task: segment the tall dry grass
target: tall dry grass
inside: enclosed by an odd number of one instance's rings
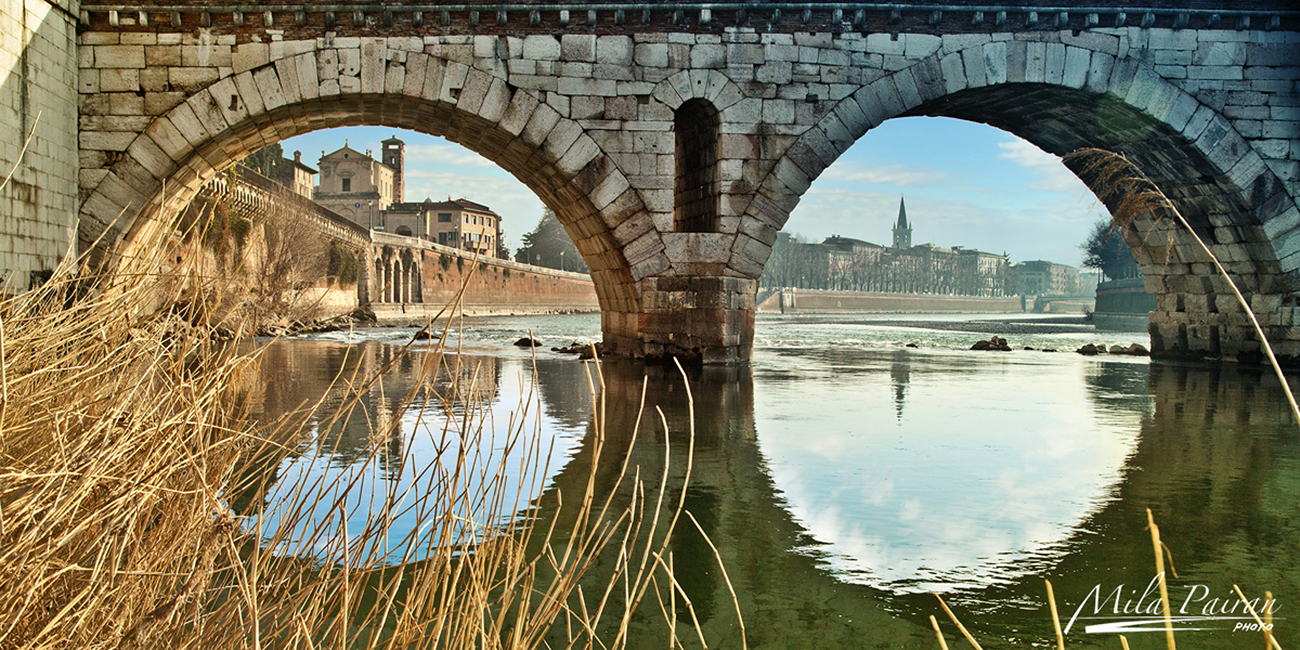
[[[544,481],[548,452],[531,426],[538,403],[531,396],[510,415],[507,427],[492,428],[473,375],[438,348],[420,355],[422,378],[449,377],[470,385],[435,391],[417,385],[406,400],[436,394],[462,401],[458,414],[423,427],[446,452],[430,462],[377,444],[358,472],[303,472],[306,479],[271,492],[269,509],[240,514],[230,504],[247,494],[266,495],[262,467],[277,468],[290,456],[293,441],[313,437],[347,414],[382,373],[336,377],[357,398],[330,413],[310,404],[301,412],[269,423],[252,418],[247,387],[256,380],[259,347],[215,342],[211,313],[201,301],[223,282],[177,265],[167,249],[171,236],[141,246],[110,275],[93,277],[69,262],[45,286],[0,302],[0,648],[539,648],[560,620],[566,647],[623,647],[634,609],[648,596],[667,602],[683,595],[671,576],[667,542],[683,506],[669,497],[668,475],[644,478],[627,460],[604,451],[604,406],[598,371],[590,379],[597,455],[584,489],[562,496],[563,528],[542,527],[532,497]],[[381,459],[415,477],[401,491],[378,481],[363,503],[348,498]],[[596,466],[622,463],[622,479],[612,492],[597,487]],[[614,558],[612,575],[592,591],[589,571],[600,558]],[[423,523],[402,539],[389,538],[394,521],[414,515]],[[394,425],[370,424],[373,441],[410,434]],[[237,337],[256,330],[261,323],[243,322],[234,327]],[[602,639],[596,629],[618,631]]]

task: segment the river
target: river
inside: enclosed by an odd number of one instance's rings
[[[684,501],[718,548],[742,609],[749,648],[938,648],[928,617],[937,615],[953,648],[963,644],[931,594],[940,593],[985,648],[1044,647],[1055,641],[1042,580],[1051,579],[1071,648],[1120,648],[1118,638],[1095,627],[1143,620],[1156,596],[1146,593],[1155,573],[1145,510],[1152,509],[1178,575],[1169,580],[1174,615],[1215,617],[1180,622],[1180,639],[1196,648],[1259,647],[1262,635],[1233,629],[1244,615],[1232,590],[1235,583],[1253,598],[1271,590],[1283,648],[1297,639],[1288,616],[1300,592],[1300,438],[1273,375],[1253,368],[1160,364],[1141,357],[1073,354],[1082,343],[1146,343],[1144,335],[1083,332],[1068,327],[1004,326],[1013,352],[970,351],[969,346],[989,334],[960,331],[970,316],[906,316],[909,321],[934,321],[936,328],[897,327],[898,315],[759,316],[752,366],[690,370],[696,428],[693,473]],[[593,410],[585,365],[569,356],[510,345],[530,332],[550,347],[600,338],[597,315],[508,317],[470,321],[446,342],[465,376],[477,376],[472,392],[431,407],[403,405],[430,344],[419,342],[405,358],[398,354],[413,328],[376,328],[272,342],[265,351],[257,410],[265,417],[285,413],[324,394],[341,401],[336,375],[394,363],[382,381],[360,397],[369,417],[394,433],[378,441],[359,423],[323,426],[272,474],[282,488],[317,475],[347,473],[378,444],[417,459],[436,457],[436,445],[417,433],[477,409],[492,427],[503,428],[529,395],[539,405],[528,422],[554,450],[537,493],[566,489],[585,478]],[[688,423],[686,392],[678,372],[613,362],[603,364],[609,439],[621,444],[633,428],[644,375],[648,374],[646,419],[634,458],[648,477],[662,471],[664,439],[652,407],[660,407],[669,426],[670,466],[684,468]],[[707,542],[687,528],[672,543],[679,579],[695,606],[711,648],[741,648],[732,599]],[[662,647],[662,634],[643,616],[630,647]],[[1126,631],[1132,648],[1165,648],[1163,633]],[[404,485],[402,468],[380,467],[376,484]],[[421,523],[410,515],[398,521],[393,538]],[[362,491],[346,498],[356,506],[370,498]],[[981,332],[1004,328],[984,321]]]

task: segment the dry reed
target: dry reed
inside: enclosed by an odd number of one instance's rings
[[[605,448],[604,399],[598,367],[592,380],[594,455],[584,490],[561,496],[560,512],[544,530],[533,496],[543,482],[549,454],[527,423],[537,404],[530,395],[501,432],[490,428],[473,370],[439,347],[422,354],[420,376],[463,382],[451,390],[416,386],[405,401],[434,394],[465,415],[424,422],[422,430],[447,452],[419,467],[408,450],[382,461],[412,474],[408,488],[374,484],[366,502],[347,500],[378,467],[385,446],[377,443],[356,470],[279,487],[267,512],[239,513],[230,505],[239,495],[267,489],[256,467],[280,467],[296,441],[311,437],[348,417],[367,388],[382,381],[382,373],[337,377],[354,398],[327,413],[318,406],[268,423],[251,417],[247,387],[257,375],[259,347],[215,342],[209,313],[192,299],[220,289],[222,281],[167,264],[166,239],[135,246],[136,255],[119,259],[118,273],[93,278],[67,263],[43,286],[0,303],[0,595],[0,648],[323,648],[541,648],[558,619],[566,622],[567,647],[623,647],[634,608],[651,588],[660,599],[684,596],[667,570],[667,543],[683,505],[667,503],[667,468],[655,485]],[[616,569],[598,593],[584,593],[582,580],[601,557],[618,557]],[[621,463],[623,470],[613,490],[599,488],[595,472],[600,464]],[[423,522],[402,539],[389,539],[391,524],[406,515]],[[410,433],[371,423],[371,441]],[[262,324],[246,321],[233,329],[241,338]],[[613,641],[599,639],[596,630],[612,626],[619,632]],[[348,532],[347,522],[365,521],[362,530]]]

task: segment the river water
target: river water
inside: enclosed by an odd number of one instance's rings
[[[1155,364],[1144,358],[1073,354],[1082,343],[1145,344],[1145,336],[1005,325],[1012,352],[969,351],[986,334],[960,331],[969,316],[907,316],[908,321],[934,321],[944,329],[894,326],[894,316],[759,316],[752,367],[690,370],[696,432],[692,477],[684,502],[718,548],[740,604],[749,648],[938,648],[928,617],[936,614],[952,647],[963,644],[931,594],[941,594],[985,648],[1047,647],[1055,641],[1043,580],[1051,579],[1071,648],[1120,648],[1119,639],[1095,626],[1143,625],[1157,596],[1146,593],[1155,573],[1146,510],[1153,510],[1178,576],[1169,578],[1174,615],[1204,618],[1179,622],[1181,642],[1197,648],[1260,648],[1261,634],[1232,629],[1243,620],[1232,585],[1254,598],[1273,592],[1278,640],[1296,646],[1291,608],[1300,600],[1300,431],[1291,420],[1275,377],[1252,368]],[[407,357],[398,354],[413,328],[378,328],[270,343],[262,366],[260,412],[273,416],[325,395],[344,400],[335,376],[392,366],[360,399],[368,417],[392,433],[380,441],[362,424],[321,425],[294,457],[271,471],[279,488],[350,471],[378,445],[415,459],[438,457],[430,430],[477,410],[492,428],[507,428],[521,401],[536,400],[527,424],[555,451],[533,496],[585,482],[593,407],[585,364],[542,347],[535,353],[510,344],[530,332],[549,346],[599,339],[597,316],[533,316],[474,320],[446,342],[473,388],[433,407],[403,405],[430,344],[415,344]],[[646,476],[659,476],[667,441],[674,474],[685,466],[689,424],[686,391],[678,372],[613,362],[603,364],[608,438],[622,445],[635,424],[644,376],[648,403],[634,457]],[[710,647],[741,648],[732,598],[707,542],[687,528],[672,540],[677,577],[694,604]],[[662,631],[644,616],[630,647],[663,647]],[[1130,628],[1125,634],[1133,648],[1165,648],[1164,634]],[[381,485],[404,485],[403,468],[369,467]],[[422,522],[409,515],[395,525],[394,540]],[[653,408],[660,407],[670,428],[665,438]],[[367,493],[344,497],[363,511]],[[983,322],[982,333],[1004,327]]]

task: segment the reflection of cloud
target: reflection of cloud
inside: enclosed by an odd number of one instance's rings
[[[1028,141],[1017,139],[1011,141],[998,143],[998,147],[1001,151],[999,158],[1008,159],[1041,176],[1041,180],[1031,181],[1024,183],[1029,187],[1051,192],[1057,192],[1071,196],[1078,196],[1082,193],[1089,193],[1085,185],[1068,169],[1064,166],[1059,157],[1043,151]]]
[[[896,165],[868,167],[850,162],[837,162],[824,171],[819,179],[866,184],[903,186],[920,186],[943,184],[949,177],[947,173],[929,169],[910,169]]]
[[[1085,395],[1074,365],[1022,365],[1013,373],[913,373],[909,401],[917,406],[902,422],[894,420],[888,372],[828,376],[764,396],[755,409],[760,444],[774,481],[793,515],[821,545],[817,552],[841,578],[898,591],[945,591],[965,585],[984,585],[1023,573],[1038,563],[1023,561],[1046,558],[1106,499],[1134,442],[1136,424],[1097,418]],[[945,370],[947,361],[935,359],[936,370]],[[756,383],[756,396],[771,389]]]

